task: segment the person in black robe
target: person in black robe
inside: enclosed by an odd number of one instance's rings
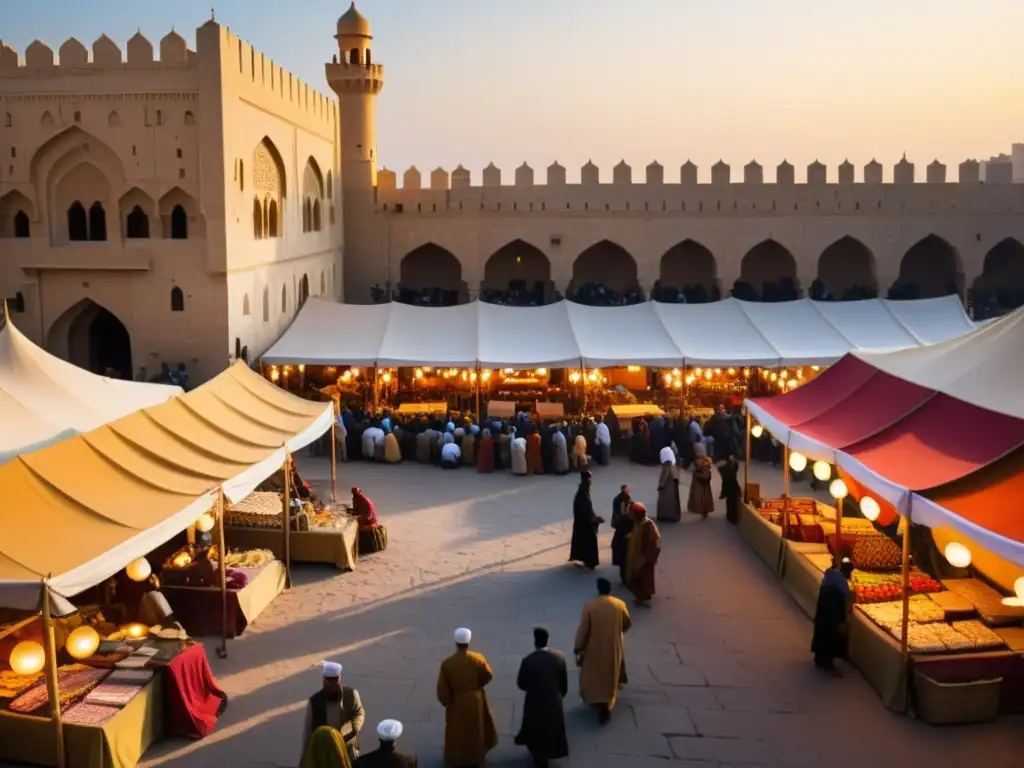
[[[742,492],[738,479],[739,465],[734,455],[729,455],[726,460],[718,464],[718,468],[721,479],[721,489],[720,498],[726,500],[726,520],[735,525],[738,521],[739,506]]]
[[[814,630],[811,647],[816,668],[828,671],[835,671],[834,660],[845,656],[846,645],[847,609],[850,594],[849,581],[853,571],[853,565],[849,559],[844,558],[838,570],[833,568],[826,571],[820,586],[814,621]]]
[[[630,515],[630,509],[632,502],[628,485],[621,485],[619,494],[613,499],[613,510],[611,520],[611,525],[614,530],[611,546],[612,554],[612,563],[619,568],[621,584],[626,584],[626,570],[628,543],[628,539],[633,527],[633,521]]]
[[[592,571],[599,563],[599,558],[597,528],[605,519],[595,515],[590,493],[592,478],[590,470],[580,472],[581,480],[573,502],[573,512],[574,518],[569,561],[581,563]]]
[[[670,441],[666,441],[666,435],[663,418],[657,417],[650,422],[650,440],[646,462],[650,464],[660,464],[659,456],[661,449],[668,446]]]
[[[629,446],[629,459],[631,463],[642,464],[646,461],[646,453],[644,437],[641,426],[642,420],[638,418],[633,420]]]
[[[527,747],[536,765],[547,766],[549,761],[568,756],[568,747],[562,699],[567,695],[568,685],[567,668],[563,653],[548,649],[549,632],[543,628],[534,628],[534,642],[536,650],[524,658],[520,666],[517,678],[518,688],[526,693],[521,728],[514,740],[517,745]]]
[[[551,474],[555,472],[554,459],[554,443],[553,438],[554,434],[558,429],[556,425],[553,424],[549,425],[543,425],[540,427],[541,441],[541,464],[544,474]]]

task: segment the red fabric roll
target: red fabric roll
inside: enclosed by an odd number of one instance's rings
[[[195,644],[172,660],[166,669],[165,676],[166,729],[169,734],[197,739],[205,737],[215,728],[219,714],[227,703],[227,695],[216,685],[203,645]]]

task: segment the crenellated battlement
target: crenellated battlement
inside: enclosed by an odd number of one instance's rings
[[[525,162],[514,170],[511,184],[504,184],[502,170],[492,162],[482,170],[480,185],[474,185],[471,172],[461,165],[450,173],[440,167],[430,173],[427,190],[479,188],[582,187],[614,187],[625,188],[674,186],[678,187],[711,186],[776,187],[799,186],[804,187],[939,184],[981,185],[981,164],[972,158],[959,164],[957,179],[954,183],[948,176],[946,165],[937,160],[926,165],[922,178],[917,175],[915,165],[904,157],[892,167],[892,175],[886,180],[883,165],[874,159],[863,167],[861,177],[857,180],[855,166],[846,160],[836,168],[834,176],[830,180],[828,167],[819,161],[807,165],[805,178],[797,183],[794,165],[784,160],[776,167],[774,181],[765,181],[764,167],[753,160],[740,169],[740,178],[736,178],[730,165],[721,160],[712,165],[708,176],[701,180],[698,166],[689,160],[681,165],[675,180],[666,180],[664,167],[656,161],[646,166],[644,181],[634,181],[632,167],[622,160],[612,168],[610,180],[602,180],[600,168],[591,161],[581,166],[579,183],[568,184],[565,167],[556,161],[546,168],[546,183],[536,183],[534,169]],[[378,192],[423,189],[421,172],[413,165],[402,174],[401,186],[396,172],[385,168],[378,171]],[[994,177],[990,174],[985,183],[998,185],[1012,183],[1012,178],[1007,173]]]
[[[126,57],[119,46],[104,34],[93,42],[90,50],[73,36],[65,41],[56,52],[38,39],[28,45],[23,56],[7,43],[0,42],[0,77],[14,77],[35,78],[49,76],[58,77],[95,71],[139,69],[171,69],[194,68],[197,64],[195,52],[189,49],[184,38],[173,30],[159,40],[159,59],[154,54],[154,45],[139,31],[126,42]]]

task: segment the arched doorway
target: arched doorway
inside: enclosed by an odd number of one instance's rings
[[[662,257],[660,264],[659,279],[654,298],[659,301],[672,302],[703,303],[720,299],[720,293],[717,278],[717,267],[714,255],[706,247],[691,239],[687,239],[671,247]]]
[[[972,288],[971,301],[974,318],[980,320],[998,316],[1024,305],[1024,244],[1014,238],[1006,238],[995,245],[985,256],[982,273],[976,279]]]
[[[934,234],[930,234],[911,247],[901,260],[899,278],[889,291],[889,299],[903,299],[934,298],[953,294],[962,295],[964,277],[958,254],[951,244]]]
[[[817,300],[854,300],[876,298],[878,294],[874,257],[870,250],[860,241],[850,236],[844,236],[826,248],[819,257],[817,276],[809,291],[809,298]]]
[[[403,303],[432,306],[450,306],[468,301],[468,286],[462,278],[461,264],[455,255],[446,249],[434,243],[427,243],[409,252],[402,260],[400,266],[400,281],[396,298]]]
[[[796,300],[800,297],[800,288],[797,276],[797,268],[795,259],[788,249],[776,241],[769,239],[761,242],[748,251],[742,260],[740,278],[733,287],[733,296],[742,300],[772,302]]]
[[[129,379],[133,376],[131,341],[130,334],[120,319],[108,310],[90,299],[85,299],[65,311],[50,328],[47,337],[47,345],[51,352],[61,355],[74,364],[98,374]]]
[[[611,305],[639,303],[645,299],[640,288],[636,260],[621,246],[608,240],[602,240],[583,251],[573,263],[573,273],[568,295],[577,302],[593,305]]]
[[[299,284],[299,308],[303,305],[308,298],[310,294],[309,282],[308,275],[304,273]]]
[[[516,239],[500,248],[490,256],[485,265],[484,278],[481,288],[481,299],[487,302],[518,306],[535,306],[549,303],[555,299],[554,285],[551,279],[551,267],[549,259],[540,249],[520,239]]]

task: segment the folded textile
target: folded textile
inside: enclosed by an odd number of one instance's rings
[[[209,734],[215,726],[219,715],[227,703],[227,696],[217,685],[210,669],[203,644],[196,644],[186,650],[171,661],[165,674],[166,694],[165,724],[168,734],[196,738],[202,738]]]

